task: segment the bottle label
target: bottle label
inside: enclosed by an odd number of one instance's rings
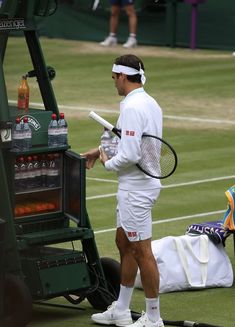
[[[57,169],[49,169],[47,175],[50,176],[54,176],[52,177],[56,176],[59,176],[59,170]]]
[[[57,128],[55,129],[49,129],[48,131],[48,135],[54,136],[58,135],[59,131]]]
[[[60,130],[60,134],[62,134],[67,135],[68,133],[68,128],[66,127],[62,127]]]
[[[24,133],[24,138],[29,139],[31,139],[32,136],[30,131],[28,131]]]
[[[18,109],[27,110],[28,110],[29,102],[29,95],[27,94],[21,93],[20,95],[19,93],[18,100]]]
[[[14,131],[13,134],[13,140],[19,140],[23,139],[23,134],[20,132]]]
[[[19,180],[20,178],[20,173],[19,172],[15,172],[15,178],[14,176],[15,180]]]
[[[20,175],[22,179],[26,179],[27,177],[27,173],[26,168],[22,167],[21,170]]]

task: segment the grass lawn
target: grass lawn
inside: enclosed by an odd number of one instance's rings
[[[163,109],[164,117],[164,136],[176,149],[179,159],[179,165],[174,175],[162,182],[164,186],[159,199],[153,210],[153,239],[158,239],[170,235],[183,235],[190,223],[221,219],[227,206],[227,199],[224,192],[235,183],[235,99],[234,95],[235,75],[235,59],[229,52],[148,47],[139,46],[131,52],[141,57],[145,64],[147,80],[146,90],[158,100]],[[117,118],[120,99],[117,95],[111,79],[111,68],[113,59],[127,51],[119,46],[111,49],[102,49],[96,44],[43,38],[41,42],[47,65],[55,67],[57,75],[52,83],[58,103],[63,108],[69,124],[69,140],[72,150],[80,153],[99,144],[99,140],[102,128],[88,118],[89,109],[95,110],[115,124]],[[235,301],[235,284],[230,288],[221,288],[161,294],[161,313],[164,320],[188,320],[208,323],[225,327],[235,327],[235,312],[233,308]],[[87,210],[93,227],[100,256],[106,256],[118,259],[118,254],[114,243],[115,211],[115,195],[117,188],[117,179],[115,174],[106,172],[98,162],[95,168],[87,172]],[[35,305],[29,327],[48,327],[93,326],[89,316],[96,311],[85,300],[78,307],[66,308]],[[17,91],[21,76],[33,68],[28,56],[23,38],[11,38],[7,49],[4,68],[9,101],[16,101]],[[138,311],[144,309],[144,291],[135,290],[132,303],[132,309]],[[35,79],[30,79],[30,103],[42,102]],[[231,235],[226,242],[226,250],[234,268],[234,258],[233,239]],[[60,304],[68,304],[62,297],[49,302]]]

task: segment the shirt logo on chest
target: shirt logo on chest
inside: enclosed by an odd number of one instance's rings
[[[132,131],[126,130],[125,135],[128,136],[135,136],[135,131]]]

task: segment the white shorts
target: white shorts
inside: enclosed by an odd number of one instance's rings
[[[131,241],[137,241],[144,240],[148,239],[152,237],[152,217],[151,212],[152,208],[160,193],[160,189],[159,188],[155,189],[140,191],[134,191],[118,190],[117,199],[117,228],[122,227],[126,234],[127,238]]]

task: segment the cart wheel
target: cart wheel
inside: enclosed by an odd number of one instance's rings
[[[31,295],[28,288],[22,279],[15,275],[11,274],[7,274],[5,277],[4,298],[4,327],[25,327],[31,318],[32,310],[32,300]]]
[[[112,258],[108,258],[104,257],[105,258],[101,258],[101,262],[104,273],[108,286],[108,294],[106,290],[102,290],[100,287],[95,291],[87,296],[87,298],[91,305],[96,309],[101,310],[105,310],[113,301],[117,300],[119,294],[120,288],[120,263]]]

